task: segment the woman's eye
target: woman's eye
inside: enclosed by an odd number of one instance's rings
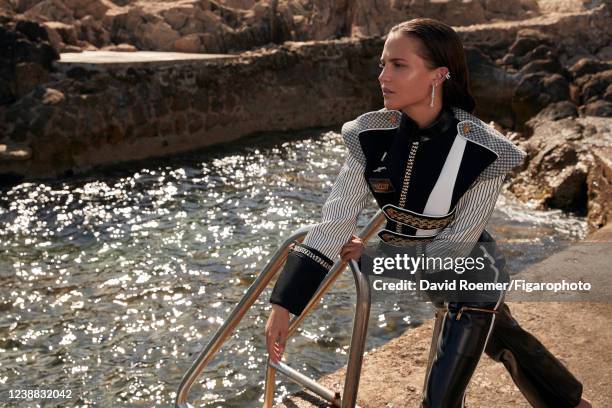
[[[403,67],[403,65],[396,62],[392,63],[394,65],[392,66],[399,67]],[[386,64],[380,63],[378,65],[379,68],[384,68]]]

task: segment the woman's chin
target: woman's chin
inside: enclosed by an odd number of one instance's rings
[[[397,110],[398,108],[398,107],[397,103],[394,103],[387,98],[384,98],[384,107],[388,110]]]
[[[405,101],[407,100],[395,100],[392,95],[390,99],[389,97],[384,98],[384,107],[388,110],[403,110],[409,107],[413,107],[429,105],[429,100],[424,99],[419,101],[411,100]]]

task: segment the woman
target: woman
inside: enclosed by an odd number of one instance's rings
[[[364,244],[353,235],[358,216],[372,194],[387,217],[386,227],[377,235],[385,243],[408,247],[416,242],[423,245],[428,256],[450,251],[456,256],[488,256],[487,249],[476,243],[494,241],[484,229],[494,208],[506,174],[524,160],[525,154],[494,129],[472,115],[475,105],[469,90],[468,70],[461,40],[451,27],[434,19],[418,18],[392,27],[382,50],[380,80],[385,108],[364,114],[342,126],[342,134],[348,150],[348,155],[322,211],[322,219],[290,253],[269,300],[274,304],[266,326],[267,347],[271,361],[278,361],[283,354],[290,313],[301,314],[338,255],[344,260],[360,258]],[[497,298],[481,302],[444,301],[447,309],[432,365],[427,375],[422,407],[463,407],[466,388],[483,351],[496,360],[503,362],[515,382],[530,403],[536,407],[590,407],[589,403],[581,398],[582,386],[540,342],[520,327],[512,317],[501,293]],[[488,258],[487,270],[497,279],[502,277],[504,261],[497,256]]]

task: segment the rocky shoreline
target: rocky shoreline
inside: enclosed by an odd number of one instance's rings
[[[379,10],[367,31],[356,22],[364,9],[352,14],[351,37],[321,40],[287,41],[257,49],[209,57],[205,54],[174,54],[163,61],[151,61],[151,54],[143,55],[118,52],[106,62],[92,61],[91,53],[63,54],[48,28],[49,16],[1,11],[0,44],[10,52],[3,53],[0,74],[0,179],[4,184],[23,179],[61,177],[88,171],[99,166],[184,152],[219,143],[225,143],[256,132],[296,130],[311,127],[336,127],[364,112],[381,108],[383,102],[375,79],[378,74],[377,60],[385,40],[379,35],[399,14]],[[606,39],[612,36],[610,4],[593,2],[588,10],[572,1],[560,12],[540,13],[551,8],[551,2],[542,1],[519,12],[522,19],[509,12],[500,19],[485,13],[474,22],[465,17],[456,28],[465,43],[479,118],[490,121],[529,153],[524,166],[516,171],[507,187],[512,193],[535,208],[558,208],[587,216],[591,232],[605,225],[610,217],[610,134],[612,110],[612,47]],[[33,7],[53,3],[32,1]],[[311,39],[321,35],[311,31]]]

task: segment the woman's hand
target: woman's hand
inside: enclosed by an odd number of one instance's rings
[[[266,323],[265,332],[268,354],[272,362],[276,363],[281,360],[285,347],[289,324],[289,311],[280,305],[272,304],[272,310]],[[361,239],[354,235],[342,248],[340,254],[343,261],[347,261],[351,259],[359,260],[364,250],[364,245]]]
[[[363,241],[359,238],[357,236],[353,235],[349,241],[341,248],[340,255],[343,261],[347,262],[351,259],[358,260],[362,256],[364,249],[364,245]]]
[[[285,346],[289,324],[289,311],[280,305],[274,304],[272,306],[272,310],[266,324],[265,331],[266,340],[268,353],[271,361],[275,363],[281,360]]]

